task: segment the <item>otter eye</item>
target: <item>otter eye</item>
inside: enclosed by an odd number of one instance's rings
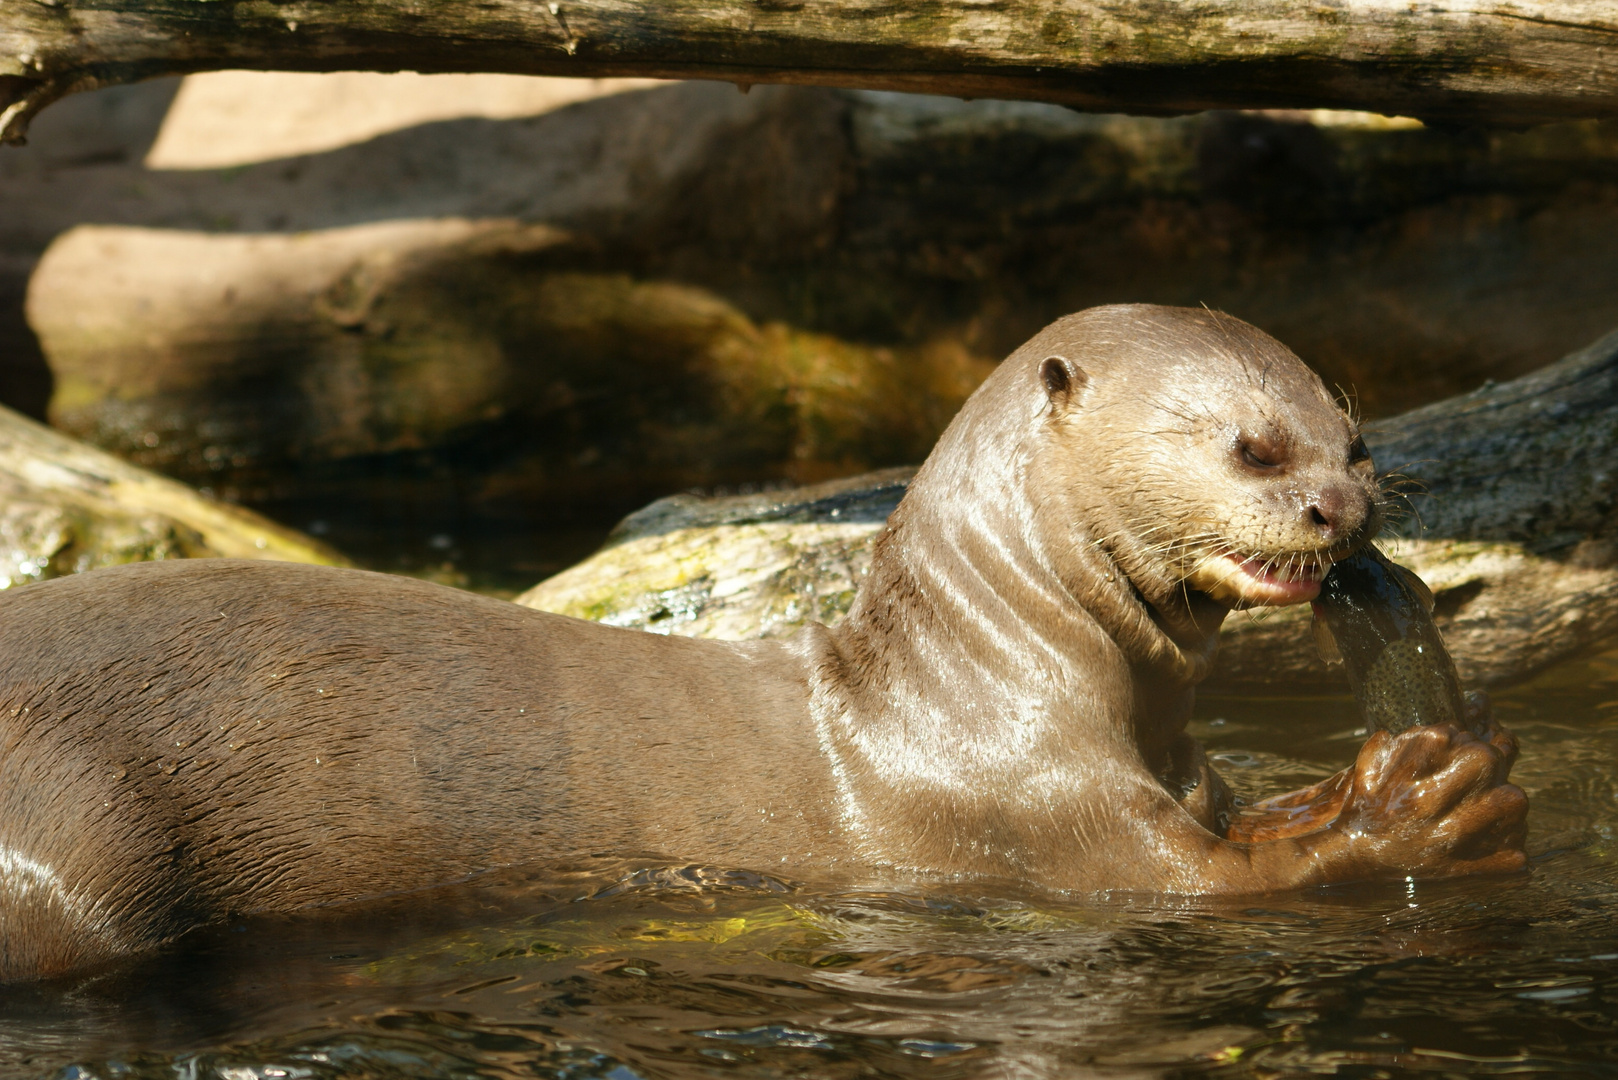
[[[1279,468],[1282,463],[1283,454],[1279,448],[1261,440],[1249,438],[1241,438],[1237,444],[1237,455],[1242,464],[1251,469],[1267,471]]]
[[[1353,464],[1370,459],[1370,455],[1362,437],[1356,436],[1349,449],[1349,463]]]

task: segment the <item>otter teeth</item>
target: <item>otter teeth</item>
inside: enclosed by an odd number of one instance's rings
[[[1321,582],[1330,564],[1330,560],[1317,556],[1277,559],[1243,555],[1227,550],[1202,557],[1187,579],[1187,584],[1232,607],[1275,606],[1311,601],[1318,596]]]
[[[1269,560],[1253,557],[1238,561],[1237,556],[1231,556],[1233,561],[1237,561],[1244,572],[1257,579],[1287,583],[1318,583],[1323,580],[1328,568],[1327,564],[1312,559],[1294,564],[1286,564],[1266,567]]]

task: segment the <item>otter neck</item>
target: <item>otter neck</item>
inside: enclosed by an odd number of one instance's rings
[[[958,702],[977,728],[994,716],[1024,724],[1033,711],[1055,718],[1073,715],[1091,688],[1082,684],[1110,643],[1134,682],[1152,684],[1154,698],[1189,690],[1208,673],[1224,608],[1173,592],[1165,606],[1150,605],[1083,522],[1043,520],[1040,484],[1031,481],[1036,435],[1025,428],[1019,431],[969,430],[939,444],[873,551],[873,565],[849,615],[833,635],[844,658],[852,662],[867,712],[905,707],[919,695],[942,694]],[[959,461],[950,442],[971,446],[971,460]]]

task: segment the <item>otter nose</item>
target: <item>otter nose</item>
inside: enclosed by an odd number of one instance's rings
[[[1358,499],[1337,487],[1328,487],[1315,492],[1309,501],[1305,514],[1307,521],[1326,536],[1334,538],[1351,532],[1359,527],[1365,516],[1364,499]]]

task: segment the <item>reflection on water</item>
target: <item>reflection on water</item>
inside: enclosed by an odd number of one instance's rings
[[[1524,744],[1516,776],[1532,796],[1533,873],[1509,880],[1346,888],[1222,903],[1133,897],[1067,904],[982,887],[816,890],[746,873],[635,868],[634,863],[508,875],[487,888],[444,893],[431,905],[400,897],[338,923],[250,923],[205,934],[169,955],[44,990],[6,991],[0,1011],[0,1061],[5,1075],[188,1080],[353,1077],[895,1077],[1216,1075],[1613,1074],[1618,1068],[1618,888],[1614,888],[1613,827],[1618,821],[1618,656],[1563,668],[1496,703]],[[1311,781],[1349,760],[1359,743],[1352,707],[1345,701],[1206,702],[1196,726],[1235,785],[1249,794]]]

